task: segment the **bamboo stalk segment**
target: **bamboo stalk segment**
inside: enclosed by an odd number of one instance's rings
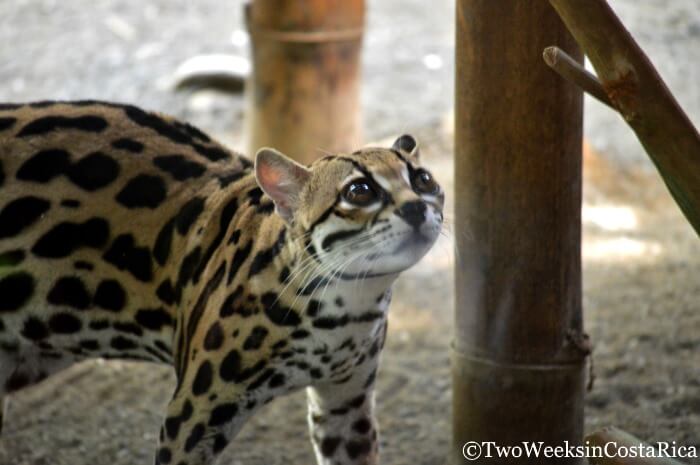
[[[247,6],[246,17],[252,43],[252,75],[247,89],[248,107],[246,118],[247,143],[250,154],[263,146],[272,146],[303,163],[308,163],[328,152],[342,152],[357,148],[361,142],[361,118],[359,92],[360,72],[360,56],[364,23],[364,0],[255,0]]]
[[[500,445],[522,445],[522,441],[544,441],[546,445],[581,444],[583,437],[583,399],[587,350],[583,345],[580,245],[582,110],[582,93],[559,78],[540,61],[543,48],[554,43],[581,63],[582,54],[549,3],[529,0],[458,0],[456,51],[455,192],[457,258],[455,336],[453,347],[453,431],[452,464],[463,464],[462,447],[468,441],[492,441]],[[582,463],[578,459],[512,458],[484,459],[483,463],[505,464]]]

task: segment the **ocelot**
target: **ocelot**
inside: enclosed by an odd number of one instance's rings
[[[429,172],[420,166],[417,142],[409,135],[400,136],[391,148],[367,148],[348,154],[329,155],[304,167],[271,148],[260,149],[253,162],[228,150],[191,125],[127,105],[91,101],[0,104],[0,402],[6,394],[39,381],[81,359],[92,357],[132,359],[173,364],[178,381],[165,415],[156,456],[156,464],[190,465],[211,463],[253,413],[276,396],[307,387],[311,438],[319,464],[377,464],[378,446],[373,391],[380,352],[385,340],[391,285],[400,273],[416,263],[432,246],[442,228],[444,193]]]

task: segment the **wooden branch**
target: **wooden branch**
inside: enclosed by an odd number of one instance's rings
[[[639,451],[642,446],[645,451],[652,449],[652,446],[646,444],[639,439],[623,431],[613,427],[609,427],[592,433],[585,438],[586,444],[590,447],[601,447],[603,454],[595,455],[624,455],[617,452],[619,448],[624,448],[629,451],[635,450]],[[647,457],[652,454],[645,453],[646,457],[623,457],[619,456],[599,457],[589,457],[589,463],[592,465],[682,465],[681,462],[668,458]]]
[[[605,0],[549,0],[593,65],[609,99],[634,131],[657,168],[675,200],[695,230],[700,236],[700,136],[646,56],[623,25]]]
[[[612,103],[608,97],[602,85],[597,78],[562,50],[555,46],[550,46],[545,49],[543,53],[543,58],[546,63],[550,67],[566,80],[576,85],[590,95],[611,108],[615,109]]]

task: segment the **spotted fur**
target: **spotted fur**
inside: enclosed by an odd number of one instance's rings
[[[225,149],[193,126],[128,105],[88,101],[0,105],[0,398],[88,357],[121,358],[173,364],[178,380],[163,423],[155,459],[157,464],[191,465],[211,463],[253,413],[276,396],[308,387],[310,430],[319,465],[376,464],[378,448],[373,392],[380,351],[385,341],[391,285],[400,272],[414,264],[433,244],[442,223],[443,192],[419,164],[416,143],[410,136],[401,136],[391,149],[369,149],[324,158],[305,168],[271,149],[260,150],[254,163]]]

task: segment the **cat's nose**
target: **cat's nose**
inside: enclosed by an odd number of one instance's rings
[[[421,200],[416,200],[404,204],[396,210],[396,214],[400,217],[416,230],[424,223],[426,216],[426,204]]]

